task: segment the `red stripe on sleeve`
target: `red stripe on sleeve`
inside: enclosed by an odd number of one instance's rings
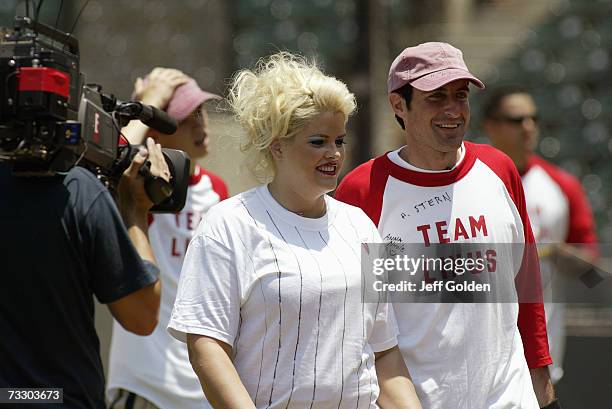
[[[536,165],[541,167],[557,184],[561,189],[569,202],[569,223],[568,234],[565,241],[567,243],[584,243],[589,244],[597,242],[597,238],[592,211],[586,195],[578,179],[560,168],[533,154],[529,160],[528,166]]]
[[[539,264],[535,242],[526,208],[525,198],[520,176],[514,164],[508,156],[494,148],[486,145],[469,144],[471,148],[476,150],[478,158],[490,168],[504,183],[518,211],[523,224],[525,247],[521,268],[515,281],[520,300],[542,300]],[[523,342],[525,355],[529,368],[535,368],[549,365],[553,362],[550,356],[547,337],[546,322],[544,307],[541,302],[519,302],[518,327]]]
[[[351,205],[361,208],[377,226],[379,222],[382,208],[383,199],[383,195],[389,173],[385,165],[385,156],[382,156],[369,161],[359,166],[345,176],[333,195],[336,199]]]

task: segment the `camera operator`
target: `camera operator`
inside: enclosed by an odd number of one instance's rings
[[[148,137],[145,149],[141,149],[123,175],[116,192],[117,207],[109,192],[91,172],[76,166],[65,174],[45,177],[15,177],[5,163],[0,162],[0,213],[2,261],[2,284],[0,288],[0,387],[63,388],[63,408],[104,408],[104,377],[99,351],[99,341],[94,328],[94,305],[92,295],[107,305],[115,319],[127,330],[139,335],[151,334],[157,324],[161,287],[158,277],[159,273],[148,238],[147,213],[153,204],[144,190],[144,178],[138,172],[148,159],[153,175],[169,180],[169,171],[161,152],[161,147]],[[41,403],[26,407],[46,407]]]

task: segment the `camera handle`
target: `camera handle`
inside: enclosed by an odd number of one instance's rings
[[[150,170],[150,161],[146,161],[140,169],[138,173],[145,178],[144,186],[148,196],[155,205],[158,205],[171,196],[173,192],[173,187],[171,183],[160,176],[154,176]]]
[[[171,197],[174,191],[173,185],[171,181],[167,181],[160,176],[156,176],[151,173],[151,163],[148,159],[141,167],[138,173],[145,178],[144,183],[145,190],[150,200],[156,205],[158,205],[170,197]],[[118,169],[125,169],[132,161],[134,157],[139,151],[139,147],[134,145],[124,146],[128,154],[122,155],[124,159],[120,159],[121,165],[117,166]],[[164,158],[169,167],[173,164],[167,160],[164,154]],[[171,175],[173,173],[171,168]],[[173,176],[171,176],[172,181]]]

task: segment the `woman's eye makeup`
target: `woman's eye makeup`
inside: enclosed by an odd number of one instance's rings
[[[329,138],[325,137],[311,137],[308,141],[309,144],[317,146],[322,146],[326,144]],[[346,143],[344,140],[345,136],[342,136],[335,139],[334,140],[335,145],[339,147]]]
[[[326,141],[322,138],[313,138],[309,140],[309,143],[313,145],[320,146],[324,144],[325,142]]]

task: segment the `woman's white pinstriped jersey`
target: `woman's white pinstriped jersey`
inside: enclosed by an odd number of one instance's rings
[[[202,334],[233,345],[233,362],[244,385],[258,408],[376,408],[378,389],[374,364],[374,352],[383,351],[396,345],[396,326],[392,311],[383,303],[362,303],[361,266],[361,242],[381,242],[376,228],[362,210],[325,196],[327,213],[319,219],[304,218],[285,209],[270,195],[266,185],[238,195],[213,207],[189,246],[181,275],[177,297],[169,326],[172,335],[184,341],[186,333]]]

